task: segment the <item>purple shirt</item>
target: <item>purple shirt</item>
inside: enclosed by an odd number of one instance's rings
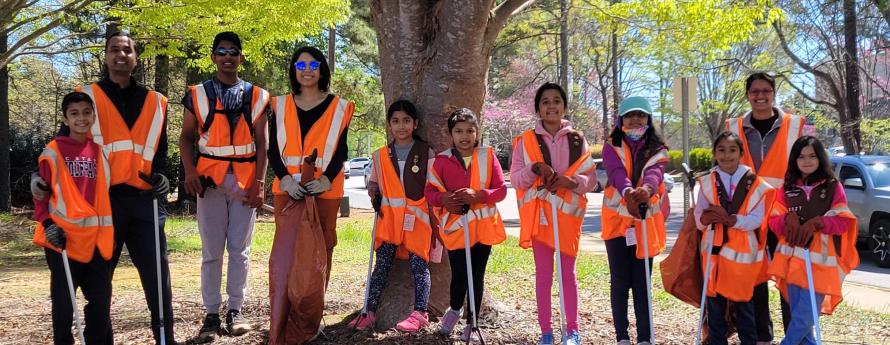
[[[614,186],[623,197],[626,188],[634,188],[634,184],[627,175],[625,168],[611,143],[609,141],[604,145],[602,154],[603,158],[603,162],[608,178],[608,185]],[[662,182],[664,177],[665,163],[659,163],[645,169],[642,175],[642,184],[650,187],[652,191],[657,191]],[[633,141],[625,139],[624,144],[630,146],[631,155],[635,158],[637,153],[643,146],[644,141]],[[634,162],[634,164],[645,164],[645,162]]]

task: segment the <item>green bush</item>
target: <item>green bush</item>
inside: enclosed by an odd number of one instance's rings
[[[597,159],[602,158],[602,154],[603,146],[602,144],[591,144],[589,148],[592,158]]]
[[[674,171],[682,171],[683,155],[681,150],[668,150],[668,154],[670,158],[667,167],[667,172]]]
[[[689,161],[692,169],[696,171],[704,171],[709,169],[713,166],[712,159],[712,154],[711,149],[705,148],[695,148],[690,151]]]

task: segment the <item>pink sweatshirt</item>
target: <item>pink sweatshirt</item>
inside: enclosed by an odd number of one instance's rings
[[[571,122],[563,120],[559,130],[554,137],[544,129],[542,121],[536,121],[535,133],[541,135],[545,144],[549,151],[553,169],[559,174],[563,174],[569,167],[572,162],[569,162],[569,141],[568,134],[573,130]],[[519,158],[524,156],[524,147],[520,145],[513,148],[512,161],[510,170],[511,174],[511,182],[515,188],[529,188],[539,176],[531,171],[532,165],[525,165],[524,161]],[[575,181],[579,184],[573,191],[578,194],[586,193],[595,189],[597,183],[595,170],[591,170],[588,174],[578,175],[574,175]],[[588,151],[588,145],[582,134],[582,142],[581,153]]]
[[[844,233],[849,227],[851,220],[847,218],[839,216],[822,216],[822,221],[826,227],[821,230],[822,233],[830,235],[839,235]],[[786,214],[771,216],[769,220],[769,226],[772,231],[779,236],[785,236],[785,218]],[[839,203],[839,202],[846,203],[847,199],[841,183],[836,183],[836,188],[832,202],[832,205]],[[801,187],[804,191],[808,201],[812,191],[816,186],[826,182],[821,181],[811,186],[803,186],[802,182],[798,180],[797,186]],[[785,186],[777,190],[776,203],[783,205],[787,205],[785,199]]]
[[[469,187],[470,178],[469,173],[457,159],[461,159],[457,154],[450,157],[439,154],[435,159],[432,168],[441,177],[447,191],[452,192],[459,189]],[[493,205],[505,199],[506,195],[506,186],[504,182],[504,176],[500,164],[495,157],[491,157],[491,179],[489,188],[480,191],[485,197],[485,204]],[[424,193],[430,206],[443,207],[442,199],[443,193],[438,191],[436,187],[427,182]]]

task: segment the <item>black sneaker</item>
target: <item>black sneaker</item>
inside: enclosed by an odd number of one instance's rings
[[[197,343],[207,343],[215,340],[219,334],[221,330],[221,322],[219,314],[207,314],[204,319],[203,324],[195,341]]]
[[[226,329],[228,333],[234,336],[242,335],[252,330],[252,327],[246,318],[245,319],[239,310],[229,309],[226,315]]]

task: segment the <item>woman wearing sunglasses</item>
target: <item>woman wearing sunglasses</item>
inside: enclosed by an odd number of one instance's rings
[[[269,123],[270,146],[268,150],[269,162],[276,176],[273,186],[276,228],[270,260],[270,295],[271,317],[269,344],[283,344],[286,339],[302,339],[301,343],[316,335],[324,307],[323,296],[326,283],[313,283],[321,286],[299,286],[298,290],[321,294],[322,298],[310,307],[291,305],[287,291],[296,283],[303,284],[307,282],[287,281],[292,265],[306,265],[305,269],[297,267],[300,271],[312,270],[324,263],[324,258],[318,263],[292,259],[296,251],[306,251],[307,243],[297,244],[298,232],[309,230],[303,223],[307,218],[318,219],[324,238],[315,237],[320,243],[308,243],[309,248],[323,247],[326,252],[326,265],[323,282],[327,282],[330,275],[333,249],[337,240],[335,231],[337,214],[344,191],[343,165],[347,157],[347,131],[354,109],[354,103],[329,93],[331,74],[324,53],[313,47],[301,47],[293,55],[288,64],[291,93],[274,98],[270,103],[272,110]],[[311,156],[315,156],[313,176],[302,176],[304,161]],[[307,197],[315,198],[316,209],[305,203]]]

